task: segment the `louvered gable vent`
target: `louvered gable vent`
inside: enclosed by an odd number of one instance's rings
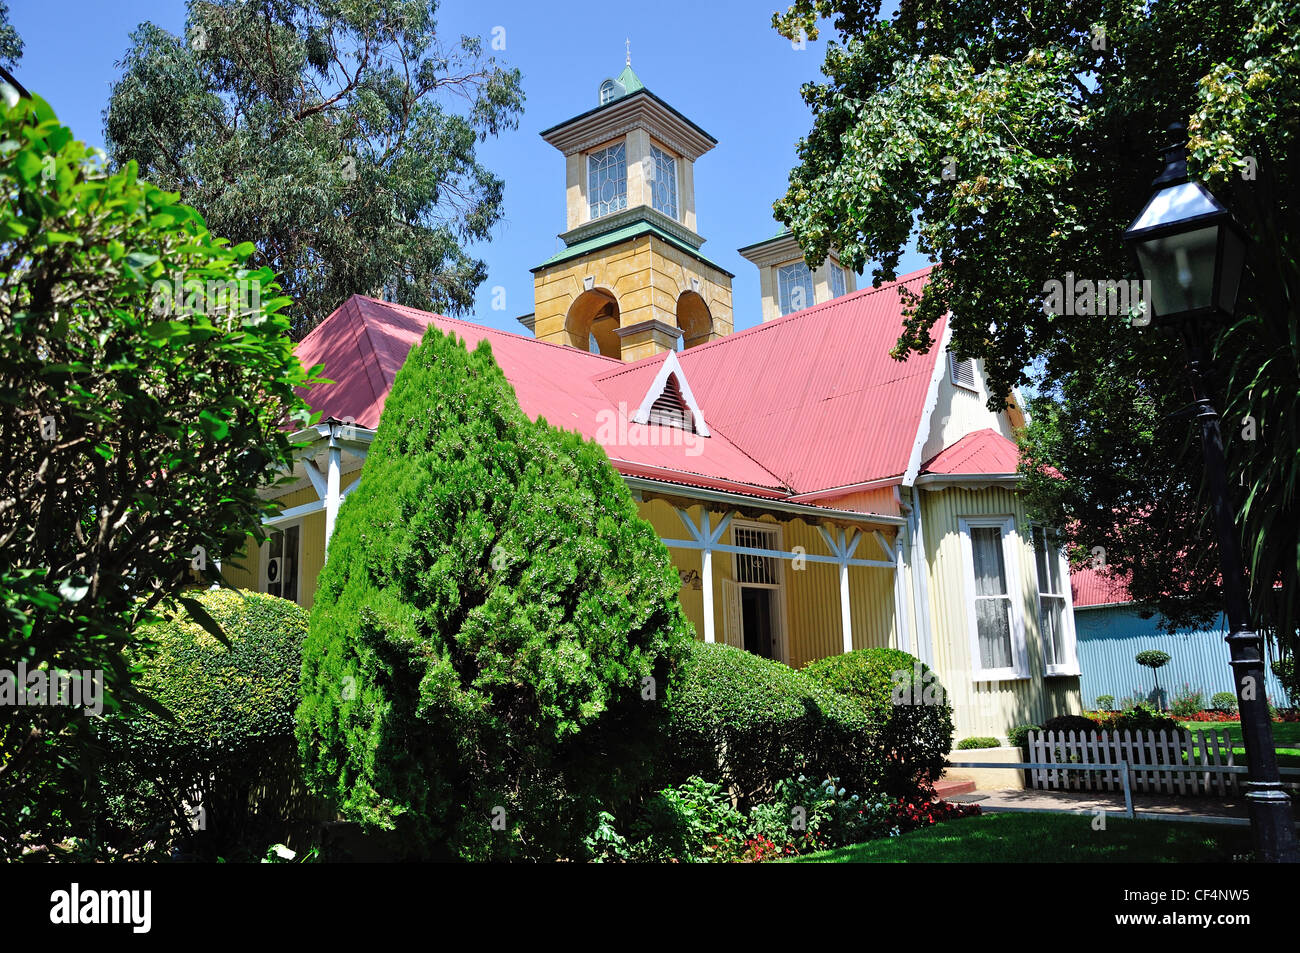
[[[669,352],[632,419],[638,423],[675,427],[703,437],[710,437],[710,432],[700,408],[691,391],[690,385],[674,352]]]
[[[972,390],[977,390],[975,361],[972,357],[960,361],[953,352],[948,352],[951,379],[954,384]]]
[[[649,423],[675,427],[694,432],[694,422],[693,415],[683,398],[676,375],[669,376],[661,393],[652,403],[649,412]]]

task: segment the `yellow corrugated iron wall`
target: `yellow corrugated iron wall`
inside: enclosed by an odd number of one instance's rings
[[[307,608],[312,605],[319,575],[325,560],[324,512],[319,511],[306,515],[301,521],[300,556],[301,563],[299,604]],[[260,590],[260,550],[249,536],[243,552],[222,564],[222,574],[228,585],[235,588]],[[278,500],[282,510],[316,501],[317,497],[313,488],[309,487],[288,494]]]
[[[257,590],[259,586],[260,572],[259,558],[260,554],[259,549],[254,544],[252,537],[247,537],[243,551],[223,562],[221,569],[223,578],[228,586],[240,589]]]
[[[693,572],[693,581],[684,583],[679,595],[684,611],[695,629],[697,639],[704,640],[703,618],[702,555],[699,551],[670,547],[668,551],[673,563],[684,577]],[[691,539],[690,534],[671,505],[658,499],[638,503],[640,516],[650,522],[660,539]],[[721,570],[730,571],[730,566],[721,566],[721,554],[715,553],[713,558],[715,618],[721,619],[721,598],[720,577]],[[690,511],[693,520],[699,525],[700,507],[693,507]],[[715,513],[714,526],[719,517]]]
[[[921,493],[926,553],[930,566],[930,598],[936,668],[953,704],[957,739],[979,734],[1004,737],[1015,725],[1040,722],[1056,713],[1081,711],[1078,677],[1043,677],[1043,659],[1038,622],[1037,588],[1029,523],[1018,495],[1003,488],[986,488],[975,491],[955,489]],[[1015,569],[1020,591],[1030,678],[1004,681],[975,681],[973,677],[965,583],[965,570],[958,519],[975,516],[1014,516],[1017,544]]]
[[[798,667],[817,659],[842,652],[841,620],[838,568],[834,565],[808,562],[803,569],[795,570],[790,560],[782,561],[784,600],[782,624],[789,664]],[[895,634],[893,570],[881,568],[851,567],[849,573],[854,648],[895,645]],[[829,554],[817,529],[797,518],[781,522],[767,515],[757,521],[781,528],[782,547],[793,552],[798,545],[811,554]],[[661,538],[688,539],[690,535],[671,506],[662,500],[653,500],[639,504],[640,515],[652,524]],[[734,559],[731,553],[715,552],[712,561],[716,639],[723,642],[724,580],[734,580]],[[702,592],[688,582],[681,591],[681,602],[700,639],[704,637]],[[684,575],[692,570],[700,575],[702,560],[700,551],[669,547],[673,562]],[[884,559],[874,539],[864,539],[855,557]],[[702,514],[698,504],[687,511],[698,527]],[[711,519],[714,527],[722,517],[715,511]],[[734,543],[730,528],[722,541]]]
[[[325,562],[325,517],[323,511],[318,511],[305,516],[302,521],[301,557],[302,561],[299,603],[309,609],[313,603],[319,574]],[[302,501],[309,502],[312,496]]]
[[[785,566],[788,610],[789,664],[798,667],[821,658],[842,653],[843,649],[838,566],[830,564],[808,562],[804,570],[795,570],[788,561]],[[894,574],[892,569],[867,567],[849,567],[850,615],[854,649],[895,645]],[[816,528],[796,518],[783,524],[787,550],[800,545],[809,553],[828,554],[828,549]],[[868,537],[860,542],[854,558],[887,559],[873,538]]]

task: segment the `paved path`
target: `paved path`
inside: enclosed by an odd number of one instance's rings
[[[1003,790],[999,791],[979,791],[952,799],[980,804],[981,809],[989,811],[1043,810],[1093,813],[1100,809],[1123,815],[1125,808],[1122,793],[1033,790]],[[1172,819],[1216,821],[1231,820],[1246,820],[1248,814],[1244,797],[1221,798],[1165,797],[1138,794],[1132,798],[1136,814],[1168,815]]]

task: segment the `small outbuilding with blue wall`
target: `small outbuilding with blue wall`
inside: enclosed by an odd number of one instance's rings
[[[1134,657],[1141,651],[1153,649],[1167,653],[1171,660],[1159,670],[1158,676],[1165,708],[1176,691],[1186,685],[1201,692],[1207,709],[1215,692],[1234,692],[1229,650],[1224,638],[1227,634],[1227,622],[1223,615],[1208,629],[1181,629],[1171,634],[1160,627],[1164,617],[1157,614],[1143,619],[1141,605],[1131,600],[1123,584],[1089,568],[1072,572],[1071,581],[1078,656],[1081,669],[1081,692],[1085,708],[1095,708],[1098,696],[1109,695],[1117,702],[1124,697],[1139,694],[1154,700],[1152,671],[1137,664]],[[1266,680],[1266,695],[1274,705],[1287,707],[1287,693],[1269,667]]]

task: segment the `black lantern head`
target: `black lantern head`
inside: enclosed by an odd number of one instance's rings
[[[1125,243],[1135,257],[1144,285],[1146,305],[1150,316],[1159,325],[1179,325],[1229,317],[1234,313],[1245,262],[1245,234],[1226,207],[1201,183],[1189,180],[1186,169],[1185,143],[1180,125],[1169,128],[1177,140],[1165,150],[1165,168],[1153,183],[1155,190],[1144,208],[1124,234]]]

